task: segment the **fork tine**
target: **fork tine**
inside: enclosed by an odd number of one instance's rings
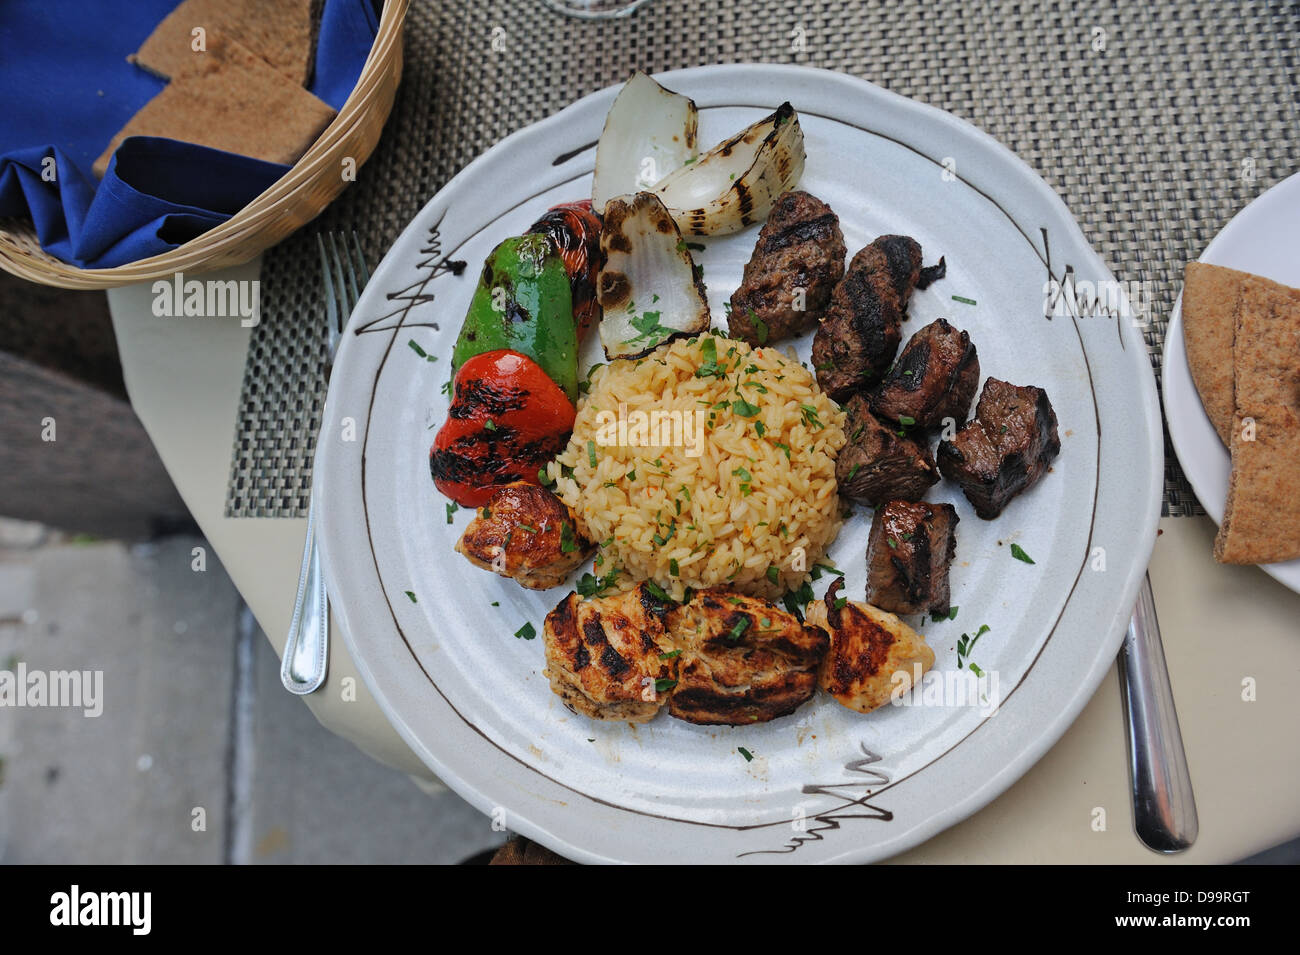
[[[352,233],[353,245],[358,273],[360,277],[358,283],[358,287],[359,291],[364,289],[370,278],[366,260],[359,236],[354,230]]]
[[[330,261],[323,236],[319,232],[316,237],[321,259],[326,311],[327,327],[331,331],[331,335],[340,327],[339,308],[335,284]]]

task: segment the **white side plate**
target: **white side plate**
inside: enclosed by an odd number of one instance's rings
[[[1216,523],[1222,523],[1231,472],[1231,458],[1213,426],[1196,391],[1187,360],[1181,320],[1181,291],[1169,322],[1162,359],[1163,400],[1171,440],[1181,466],[1203,508]],[[1300,286],[1300,173],[1275,185],[1239,212],[1205,248],[1198,261],[1256,274],[1293,287]],[[1300,559],[1258,566],[1266,573],[1300,594]]]

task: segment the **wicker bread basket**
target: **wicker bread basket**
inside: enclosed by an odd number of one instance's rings
[[[83,270],[54,258],[41,250],[31,223],[14,219],[0,220],[0,268],[37,283],[75,289],[103,289],[169,276],[178,271],[195,273],[243,263],[282,240],[320,214],[348,183],[343,176],[344,159],[350,156],[358,167],[371,155],[393,105],[402,70],[402,29],[410,0],[385,0],[376,39],[354,88],[334,120],[285,175],[228,220],[172,251],[113,268]]]

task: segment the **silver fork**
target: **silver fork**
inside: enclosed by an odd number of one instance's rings
[[[281,681],[288,691],[301,695],[310,694],[321,686],[327,674],[329,634],[329,605],[316,542],[314,513],[316,504],[314,489],[308,502],[307,529],[294,609],[282,658]],[[344,328],[370,275],[357,235],[352,232],[350,249],[346,235],[328,234],[327,240],[317,235],[323,273],[328,333],[328,352],[325,373],[328,380]]]

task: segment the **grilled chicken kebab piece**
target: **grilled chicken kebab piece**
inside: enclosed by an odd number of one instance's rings
[[[812,360],[820,388],[841,404],[854,392],[874,385],[890,366],[901,340],[900,326],[913,289],[923,288],[944,274],[944,261],[929,269],[921,269],[922,254],[919,244],[907,236],[887,235],[878,238],[854,256],[843,278],[832,291],[830,306],[818,326],[812,345]]]
[[[870,712],[889,702],[896,685],[904,692],[913,685],[917,672],[924,673],[933,665],[936,656],[923,637],[894,615],[864,603],[845,601],[841,607],[837,595],[844,582],[840,577],[828,590],[824,600],[813,602],[808,608],[807,623],[829,632],[830,645],[818,673],[819,685],[842,705],[862,713]],[[895,683],[895,673],[906,673],[906,682]]]
[[[571,592],[548,614],[543,628],[547,665],[545,673],[553,690],[573,710],[594,719],[645,722],[657,715],[666,698],[662,692],[671,687],[677,668],[667,630],[667,616],[675,604],[660,600],[642,584],[633,590],[614,596],[584,600]]]
[[[743,725],[771,720],[789,714],[813,696],[817,685],[816,672],[829,644],[826,632],[807,625],[769,601],[722,591],[703,591],[675,611],[670,633],[682,653],[679,659],[678,682],[669,699],[669,715],[697,724]]]
[[[958,423],[964,422],[980,380],[980,367],[976,350],[967,332],[958,330],[944,319],[940,318],[919,330],[909,340],[893,367],[872,395],[871,406],[874,413],[909,427],[931,428],[942,424],[946,417]]]
[[[756,247],[744,270],[742,282],[732,297],[728,324],[730,336],[741,338],[754,346],[762,346],[812,330],[825,311],[833,290],[843,275],[846,250],[837,215],[825,203],[803,191],[789,191],[780,195],[760,232]]]
[[[786,715],[813,696],[816,688],[816,672],[829,642],[826,632],[806,625],[769,601],[716,590],[701,591],[683,605],[660,600],[643,584],[628,593],[584,600],[570,593],[547,617],[543,630],[548,674],[552,688],[573,710],[596,719],[647,721],[666,703],[672,716],[699,724],[749,725]]]
[[[866,560],[868,575],[866,598],[871,605],[899,614],[926,613],[947,614],[950,610],[949,568],[955,556],[955,529],[959,519],[952,505],[945,503],[913,502],[894,500],[877,509],[869,535]]]
[[[871,410],[866,395],[855,394],[844,407],[847,417],[844,429],[848,439],[836,458],[836,478],[840,493],[853,500],[872,506],[894,499],[919,500],[939,479],[939,473],[927,442],[913,440],[881,421]]]
[[[1011,499],[1037,482],[1048,469],[1052,460],[1061,451],[1056,416],[1045,391],[1035,386],[1018,386],[990,377],[986,382],[977,405],[976,416],[962,427],[952,440],[940,441],[937,454],[938,467],[944,476],[957,482],[980,518],[989,519],[997,517]]]
[[[535,484],[517,481],[494,490],[486,506],[480,509],[455,546],[456,550],[477,566],[515,580],[527,589],[544,590],[561,584],[595,550],[595,545],[580,535],[573,512],[552,492]]]

